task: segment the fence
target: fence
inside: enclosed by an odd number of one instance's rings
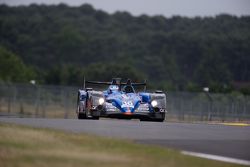
[[[168,116],[167,114],[169,120],[173,119],[181,121],[223,121],[221,122],[228,121],[250,121],[250,96],[244,96],[240,94],[210,94],[203,92],[199,93],[177,92],[167,93],[167,102]]]
[[[36,85],[29,85],[18,84],[14,85],[0,85],[0,111],[1,115],[25,117],[61,118],[74,118],[75,116],[76,102],[77,88],[71,87],[56,86]]]
[[[76,111],[77,87],[52,86],[42,85],[32,85],[14,84],[8,85],[3,83],[0,87],[0,116],[27,117],[59,118],[76,118],[75,109]],[[167,114],[166,116],[167,120],[188,121],[250,121],[250,96],[245,96],[238,94],[233,95],[231,94],[212,94],[202,93],[174,92],[167,92]]]

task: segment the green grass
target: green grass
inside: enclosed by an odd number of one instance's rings
[[[177,151],[169,149],[151,146],[136,144],[131,141],[120,140],[100,137],[82,134],[66,133],[66,132],[44,129],[33,128],[8,124],[0,124],[0,167],[34,167],[32,166],[40,167],[74,167],[81,166],[94,167],[98,166],[107,167],[117,166],[124,167],[141,167],[139,166],[148,167],[168,166],[171,167],[200,167],[239,166],[234,164],[219,162],[183,155]]]

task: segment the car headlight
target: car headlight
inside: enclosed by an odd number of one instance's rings
[[[104,98],[99,98],[98,103],[99,101],[99,105],[101,105],[105,102]]]
[[[151,103],[151,105],[154,107],[158,105],[156,104],[158,104],[156,100],[153,100]]]

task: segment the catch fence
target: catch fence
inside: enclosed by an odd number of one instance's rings
[[[0,84],[0,116],[17,117],[59,118],[76,118],[75,110],[76,112],[77,87],[55,86],[24,84]],[[166,92],[167,98],[167,112],[166,117],[167,121],[233,121],[250,121],[250,96],[245,96],[241,94],[210,94],[206,92],[197,93],[183,92]]]

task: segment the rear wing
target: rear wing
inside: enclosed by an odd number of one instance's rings
[[[112,83],[110,82],[94,81],[85,81],[85,85],[86,83],[90,84],[103,85],[112,85]]]
[[[132,83],[130,79],[127,80],[127,82],[121,82],[121,78],[113,78],[111,82],[95,81],[86,81],[84,77],[84,81],[83,85],[85,86],[83,86],[85,90],[86,84],[104,85],[118,85],[119,87],[127,85],[136,86],[144,86],[144,90],[146,90],[146,85],[147,87],[146,79],[144,82],[138,83]]]

